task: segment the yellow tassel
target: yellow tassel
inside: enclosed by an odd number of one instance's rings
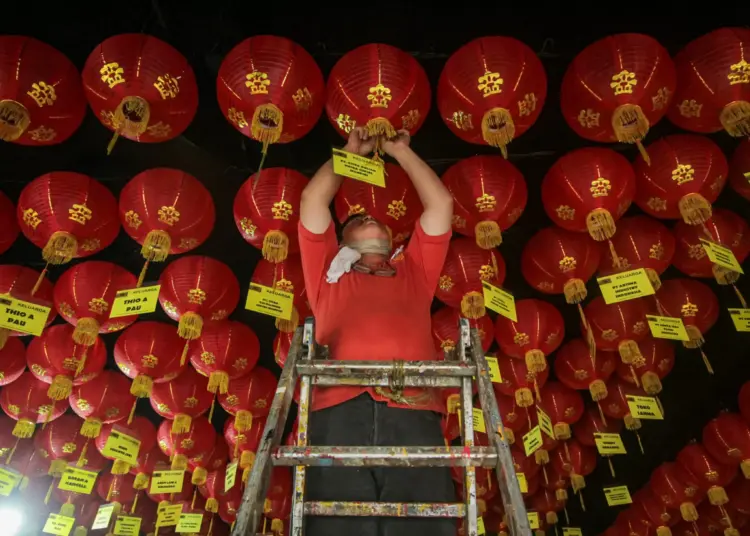
[[[51,497],[52,491],[54,488],[55,483],[55,479],[52,479],[52,480],[46,494],[44,499],[44,503],[45,505],[49,504],[49,501]]]
[[[566,423],[562,422],[558,422],[553,425],[555,439],[564,441],[571,438],[571,430],[570,426]],[[567,443],[564,444],[567,450]]]
[[[140,96],[127,96],[122,99],[119,106],[115,110],[112,120],[113,136],[107,147],[107,155],[111,154],[120,135],[136,139],[146,131],[150,118],[150,107],[148,102]]]
[[[279,519],[272,519],[271,526],[271,531],[274,535],[275,536],[281,536],[283,533],[284,529],[284,525],[283,520]]]
[[[112,466],[111,470],[111,474],[116,475],[124,475],[129,473],[131,466],[127,462],[120,460],[115,460]]]
[[[242,479],[243,486],[244,485],[246,485],[248,481],[251,470],[251,467],[248,467],[243,470]]]
[[[740,274],[736,272],[723,267],[713,263],[712,268],[712,272],[718,284],[723,285],[734,285],[739,280]]]
[[[178,413],[175,417],[171,428],[171,432],[176,435],[180,434],[184,434],[189,433],[192,422],[191,416],[183,413]]]
[[[206,481],[208,472],[205,468],[201,467],[196,467],[193,472],[191,482],[193,485],[200,486],[204,485]]]
[[[76,509],[74,504],[70,503],[66,503],[61,506],[59,513],[64,516],[71,517],[75,517]]]
[[[589,384],[589,389],[591,396],[594,401],[598,401],[602,400],[607,397],[608,391],[605,383],[603,380],[597,379]]]
[[[533,374],[537,374],[543,372],[547,367],[545,355],[541,351],[537,349],[533,349],[526,352],[525,357],[525,361],[528,371]]]
[[[8,329],[4,328],[0,328],[0,350],[2,350],[7,342],[8,338],[9,338],[10,332]]]
[[[141,254],[146,261],[161,262],[165,261],[170,253],[171,247],[171,237],[166,231],[160,230],[150,230],[146,236],[142,245]]]
[[[58,401],[66,399],[71,395],[73,383],[72,379],[67,376],[61,375],[56,375],[54,378],[52,383],[48,389],[47,394],[50,399]]]
[[[557,514],[553,511],[549,511],[545,514],[545,518],[547,522],[547,524],[552,525],[556,524],[559,520]]]
[[[16,424],[12,432],[13,436],[18,438],[25,439],[31,438],[34,434],[36,423],[33,422],[27,419],[20,419]]]
[[[86,346],[92,346],[96,342],[100,327],[99,322],[93,318],[88,317],[79,319],[76,324],[72,337],[75,343]]]
[[[587,229],[591,237],[597,241],[602,241],[610,239],[613,237],[616,231],[616,227],[615,222],[611,214],[608,210],[601,208],[597,208],[588,213],[586,220]]]
[[[215,396],[212,400],[212,402],[208,417],[209,424],[210,423],[212,423],[213,416],[216,403],[216,398]]]
[[[183,347],[182,354],[181,352],[180,366],[185,366],[187,360],[190,344],[190,340],[186,340],[186,341]]]
[[[296,307],[292,307],[292,313],[290,319],[288,320],[280,318],[276,318],[275,323],[276,328],[280,331],[286,333],[293,333],[296,329],[299,324],[300,319],[298,311]]]
[[[87,528],[83,526],[77,526],[73,532],[73,536],[87,536],[88,532]]]
[[[570,477],[571,484],[575,493],[585,488],[585,478],[581,475],[575,474],[571,474]]]
[[[720,115],[720,120],[726,132],[733,137],[750,137],[750,103],[743,100],[739,100],[727,104],[723,109]]]
[[[448,414],[456,414],[460,406],[460,395],[456,394],[452,394],[447,397],[446,403],[446,407]]]
[[[30,124],[31,120],[27,108],[15,100],[8,99],[0,101],[0,140],[10,142],[15,141],[22,136]]]
[[[711,504],[715,506],[720,506],[728,503],[729,499],[726,492],[724,488],[720,486],[713,486],[708,490],[707,495]]]
[[[647,371],[642,375],[641,380],[642,385],[645,392],[650,395],[656,395],[662,391],[662,384],[658,375],[651,371]]]
[[[137,490],[142,490],[147,489],[150,479],[148,473],[138,473],[134,480],[133,488]]]
[[[461,308],[462,316],[469,319],[477,319],[482,317],[486,314],[483,295],[476,291],[471,291],[464,295],[461,301]]]
[[[369,120],[365,125],[365,129],[370,137],[376,137],[380,139],[382,138],[389,139],[394,138],[397,134],[396,130],[386,118],[378,117]]]
[[[623,363],[627,365],[633,365],[637,361],[643,359],[642,354],[638,345],[635,341],[627,339],[619,343],[618,350],[620,356]]]
[[[181,316],[178,325],[178,334],[182,339],[193,340],[199,338],[201,334],[203,325],[203,319],[199,314],[192,312],[187,312]]]
[[[704,339],[702,334],[700,330],[694,325],[690,324],[685,326],[689,339],[688,341],[683,341],[683,346],[692,349],[701,347],[704,343]]]
[[[698,225],[706,223],[712,217],[712,208],[710,203],[699,193],[689,193],[682,197],[678,203],[678,207],[681,215],[686,224],[693,225]]]
[[[741,536],[741,534],[736,528],[732,527],[727,527],[729,528],[724,529],[724,536]]]
[[[180,454],[175,454],[172,460],[171,467],[172,470],[186,470],[188,466],[188,459],[186,455]]]
[[[565,502],[568,498],[568,494],[566,490],[564,489],[556,489],[555,492],[556,499],[561,502]]]
[[[217,513],[218,511],[219,505],[217,499],[213,498],[208,498],[206,501],[205,506],[205,510],[208,512],[213,513]]]
[[[566,282],[563,289],[567,304],[579,304],[584,301],[587,295],[587,291],[584,280],[573,278]]]
[[[642,140],[647,134],[650,126],[647,118],[640,107],[640,106],[632,104],[625,104],[616,108],[613,113],[611,123],[616,137],[619,142],[625,143],[636,144],[646,164],[650,166],[650,159],[642,144]]]
[[[76,464],[77,467],[81,468],[85,466],[88,460],[87,460],[86,456],[89,444],[87,440],[84,444]]]
[[[482,133],[484,141],[490,146],[499,148],[504,158],[508,157],[507,147],[515,137],[515,127],[513,119],[510,112],[506,109],[502,108],[492,108],[483,114],[481,125]]]
[[[666,526],[658,526],[656,530],[656,536],[672,536],[672,533],[670,528]]]
[[[549,463],[549,452],[545,449],[539,449],[534,453],[536,465],[545,465]]]
[[[742,472],[745,479],[750,479],[750,459],[746,459],[741,462],[740,467]]]
[[[248,430],[252,427],[252,423],[253,419],[252,413],[246,410],[239,410],[236,415],[234,425],[235,429],[239,432],[244,432]]]
[[[500,228],[497,222],[489,220],[479,222],[475,226],[475,238],[478,246],[484,249],[492,249],[502,244],[502,236]]]
[[[272,230],[267,232],[263,240],[262,251],[263,258],[268,261],[274,263],[278,263],[283,261],[287,258],[289,247],[289,238],[283,231],[277,230]]]
[[[140,288],[142,286],[146,276],[150,262],[149,260],[146,260],[143,265],[141,270],[137,281],[136,288]]]
[[[84,422],[81,428],[80,434],[88,438],[97,438],[101,432],[102,424],[101,420],[96,418],[88,417]]]
[[[283,112],[273,104],[268,103],[259,105],[255,110],[251,122],[251,135],[254,140],[261,142],[264,146],[264,150],[270,144],[277,143],[281,136],[283,129]]]
[[[240,458],[240,467],[244,469],[249,469],[253,466],[255,459],[255,453],[251,451],[243,451]]]
[[[153,379],[149,376],[143,374],[139,374],[133,381],[131,385],[130,392],[133,396],[140,398],[147,398],[151,395],[153,387]]]
[[[48,475],[55,477],[60,477],[67,467],[67,462],[64,460],[57,459],[59,460],[53,460],[50,464],[50,466],[48,471]]]
[[[132,424],[133,419],[135,415],[135,413],[137,406],[138,398],[136,397],[133,402],[128,418],[127,423],[128,425]]]
[[[139,491],[134,494],[134,498],[133,502],[130,507],[129,511],[132,515],[135,511],[137,507],[138,501],[140,495]]]
[[[207,390],[212,393],[226,394],[228,391],[229,381],[229,377],[228,373],[222,370],[218,370],[210,373],[208,383]]]
[[[66,264],[76,257],[78,245],[76,238],[71,234],[66,232],[58,231],[52,234],[42,251],[42,256],[45,261],[50,264],[57,265]]]
[[[654,291],[658,291],[661,287],[661,282],[659,274],[654,269],[650,268],[646,268],[646,273],[649,280],[654,290]]]
[[[689,522],[693,522],[698,520],[698,513],[694,503],[686,502],[681,504],[679,508],[682,516],[685,521]]]
[[[507,443],[511,445],[515,443],[515,435],[513,430],[508,428],[504,428],[504,432],[506,439]]]
[[[534,400],[532,391],[528,388],[520,388],[515,391],[515,399],[518,406],[523,408],[532,406],[534,404]]]
[[[640,429],[642,425],[641,421],[637,418],[632,416],[633,415],[629,413],[624,416],[624,423],[627,429],[632,431]]]

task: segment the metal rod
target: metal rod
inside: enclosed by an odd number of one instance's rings
[[[281,446],[273,455],[273,465],[335,466],[426,467],[454,467],[475,466],[493,468],[497,465],[497,455],[494,448],[484,447],[475,447],[467,454],[465,447],[379,447],[363,446],[341,447],[303,446],[295,447]]]
[[[306,515],[323,516],[408,517],[455,518],[465,516],[465,505],[461,503],[416,503],[340,502],[336,502],[307,502],[304,509]]]
[[[378,376],[362,377],[311,376],[303,376],[311,379],[313,384],[319,386],[379,386],[388,387],[393,383],[390,375],[383,374]],[[408,387],[438,388],[455,387],[460,387],[461,383],[461,379],[457,378],[420,376],[406,376],[403,381],[403,386]]]
[[[478,532],[477,525],[477,504],[476,471],[474,466],[466,466],[464,470],[464,500],[466,511],[464,519],[464,535],[469,536],[477,536]],[[473,407],[473,397],[471,377],[463,377],[462,382],[461,393],[462,423],[462,440],[464,448],[474,448]],[[468,363],[468,348],[471,344],[468,320],[461,318],[460,323],[459,360],[464,363]]]
[[[310,375],[323,375],[340,377],[361,376],[369,376],[393,373],[394,368],[393,361],[348,361],[326,360],[321,359],[310,362],[300,362],[297,366],[299,376]],[[399,368],[403,367],[404,376],[455,377],[474,376],[476,369],[473,364],[461,362],[429,361],[404,361],[403,365],[399,364]]]

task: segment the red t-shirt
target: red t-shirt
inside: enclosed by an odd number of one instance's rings
[[[402,259],[392,262],[397,274],[393,277],[382,277],[351,271],[332,284],[326,282],[326,273],[339,248],[333,222],[323,234],[315,234],[306,229],[300,221],[298,228],[301,256],[307,294],[315,319],[315,333],[318,344],[329,346],[330,359],[345,360],[411,361],[433,359],[435,354],[431,333],[430,309],[438,279],[447,254],[451,232],[438,236],[426,236],[418,221]],[[317,410],[332,406],[353,398],[366,391],[377,401],[386,401],[392,406],[440,411],[442,407],[438,389],[405,389],[403,395],[411,400],[408,405],[398,404],[376,393],[376,388],[348,387],[316,387],[313,393],[312,409]]]

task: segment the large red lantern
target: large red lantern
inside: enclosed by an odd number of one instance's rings
[[[108,333],[120,330],[128,326],[137,319],[136,315],[121,317],[114,319],[109,318],[114,300],[119,291],[134,288],[137,281],[134,275],[115,264],[102,261],[87,261],[68,269],[58,280],[54,290],[54,300],[57,311],[67,322],[75,326],[72,336],[75,343],[90,346],[96,342],[98,333]]]
[[[160,416],[173,421],[171,432],[175,434],[185,434],[190,428],[192,419],[205,413],[211,409],[213,398],[207,389],[207,379],[198,373],[191,367],[188,367],[176,378],[169,382],[154,384],[150,398],[152,407]]]
[[[0,115],[0,140],[31,146],[53,145],[65,141],[78,129],[86,113],[86,105],[78,71],[71,61],[58,50],[47,44],[30,37],[5,35],[0,38]]]
[[[26,371],[18,379],[9,385],[4,386],[0,392],[0,405],[6,414],[17,422],[13,431],[14,436],[20,438],[30,438],[33,434],[37,423],[51,422],[64,414],[68,406],[66,401],[51,403],[47,395],[49,385],[36,379],[31,372]]]
[[[18,338],[14,338],[7,341],[4,346],[0,349],[0,387],[9,385],[18,379],[26,369],[27,360],[26,357],[27,349]]]
[[[678,88],[668,114],[670,121],[687,130],[703,133],[712,133],[723,129],[733,137],[750,136],[750,77],[746,60],[750,53],[750,30],[741,28],[722,28],[702,36],[692,41],[675,56]]]
[[[138,470],[141,458],[141,454],[147,454],[153,451],[157,445],[156,434],[156,429],[149,419],[144,417],[136,416],[128,426],[118,423],[104,425],[100,434],[95,441],[96,448],[103,456],[108,457],[103,452],[110,436],[113,431],[117,433],[125,434],[140,441],[138,456],[139,463],[136,464],[136,470],[132,471],[134,475],[138,475]],[[111,470],[112,474],[123,474],[131,472],[131,466],[122,460],[110,458],[114,462]]]
[[[533,405],[534,401],[534,391],[539,394],[539,388],[543,387],[547,380],[550,370],[546,368],[538,374],[534,374],[529,371],[524,360],[513,359],[502,354],[497,355],[499,369],[501,374],[502,382],[493,384],[501,393],[507,396],[514,397],[516,404],[521,407],[525,408]]]
[[[89,439],[79,434],[79,430],[81,426],[81,420],[74,415],[64,414],[59,418],[45,426],[42,430],[34,439],[35,446],[47,453],[51,461],[60,463],[54,463],[50,469],[50,473],[62,472],[67,464],[73,462],[82,467],[88,454],[88,445]],[[97,457],[98,455],[92,447],[92,453]]]
[[[53,306],[53,285],[48,279],[35,270],[18,265],[0,265],[0,295],[7,295],[29,302],[44,305],[51,308],[46,324],[50,325],[56,317],[57,313]],[[5,328],[0,328],[0,350],[4,346],[9,336],[23,336],[27,334],[9,330]]]
[[[222,112],[227,120],[241,133],[263,144],[264,155],[270,143],[287,143],[304,137],[316,123],[321,115],[325,99],[325,87],[322,73],[311,55],[295,42],[279,36],[261,35],[248,38],[236,45],[222,61],[217,78],[217,98]]]
[[[726,504],[729,500],[725,489],[737,475],[736,466],[717,462],[703,446],[697,443],[692,443],[683,448],[677,455],[677,464],[690,474],[696,479],[712,505],[720,506]]]
[[[5,253],[13,244],[20,233],[20,229],[15,216],[16,210],[13,203],[4,193],[0,191],[0,254]]]
[[[173,469],[188,469],[188,459],[197,455],[211,452],[215,443],[216,433],[211,423],[204,417],[197,417],[192,420],[190,430],[186,433],[174,436],[171,432],[171,424],[167,421],[162,421],[157,434],[159,446],[164,454],[170,457]]]
[[[575,424],[582,416],[584,411],[584,403],[580,393],[558,382],[547,382],[540,390],[541,397],[537,406],[543,409],[550,419],[553,426],[555,439],[563,441],[570,439],[572,434],[571,425]]]
[[[98,437],[104,424],[111,424],[127,419],[131,407],[130,386],[127,378],[115,371],[107,370],[96,378],[85,384],[74,388],[69,400],[72,409],[80,417],[85,420],[81,428],[81,434],[86,437],[93,438]]]
[[[105,186],[85,175],[64,171],[56,171],[38,177],[25,186],[20,195],[17,208],[18,222],[24,235],[36,246],[42,249],[42,257],[48,264],[64,264],[75,258],[87,257],[99,252],[111,244],[119,232],[120,224],[117,218],[117,201],[114,196]]]
[[[244,432],[250,429],[255,418],[268,416],[278,381],[268,369],[261,367],[256,367],[246,376],[231,383],[226,394],[219,395],[218,400],[224,410],[236,417],[234,424],[238,432]]]
[[[687,224],[696,225],[703,223],[711,217],[711,205],[722,191],[728,172],[728,164],[720,148],[708,138],[699,136],[679,134],[665,137],[650,145],[648,149],[651,160],[650,166],[641,158],[636,159],[634,166],[637,185],[635,203],[645,212],[654,217],[664,219],[683,219]]]
[[[664,117],[675,91],[676,80],[675,67],[666,49],[650,36],[633,33],[623,33],[609,36],[590,45],[577,55],[569,66],[563,79],[561,90],[561,106],[566,122],[579,135],[588,140],[609,143],[636,143],[643,154],[641,142],[650,128]]]
[[[597,349],[608,351],[618,351],[623,363],[630,365],[637,359],[641,357],[640,350],[637,343],[645,339],[649,332],[646,315],[651,313],[651,309],[647,301],[640,299],[636,299],[607,305],[601,296],[596,296],[585,308],[585,315],[592,330]]]
[[[597,351],[592,360],[588,344],[580,337],[567,342],[560,347],[556,354],[554,362],[555,375],[560,382],[572,389],[583,390],[588,389],[594,401],[599,401],[607,396],[606,383],[616,368],[616,360],[612,352]]]
[[[669,340],[648,337],[638,344],[641,357],[634,359],[631,366],[620,363],[617,368],[618,376],[628,382],[641,386],[648,395],[656,395],[662,391],[662,380],[673,368],[675,359],[674,347]]]
[[[600,148],[583,148],[568,153],[556,161],[544,177],[542,184],[542,199],[546,213],[555,224],[567,230],[579,232],[587,232],[597,241],[611,239],[616,230],[615,222],[626,212],[632,201],[635,194],[635,175],[629,162],[621,155],[613,150]]]
[[[467,238],[460,238],[450,242],[446,260],[443,266],[436,291],[437,298],[448,306],[461,309],[462,316],[471,319],[478,319],[485,315],[485,311],[482,282],[487,282],[497,287],[502,286],[506,273],[505,263],[498,251],[492,249],[488,250],[481,248],[472,240]]]
[[[534,51],[523,43],[513,38],[501,36],[492,36],[476,39],[464,45],[449,57],[441,74],[438,85],[438,108],[445,123],[454,134],[467,142],[498,147],[507,157],[507,144],[527,131],[537,120],[546,100],[547,80],[543,65]]]
[[[170,45],[156,38],[140,33],[114,35],[100,43],[89,56],[83,69],[82,77],[87,99],[94,113],[101,123],[115,134],[108,148],[110,153],[119,135],[137,142],[154,143],[174,139],[183,133],[192,120],[198,107],[198,92],[194,74],[185,57]]]
[[[663,464],[653,471],[649,484],[654,494],[667,508],[679,510],[683,519],[688,522],[698,521],[698,512],[696,506],[703,497],[698,488],[693,484],[691,475],[675,463],[669,462]]]
[[[739,465],[745,478],[750,479],[750,429],[745,421],[737,414],[723,412],[709,422],[703,429],[702,442],[708,452],[720,463],[735,466]]]
[[[166,260],[167,256],[189,252],[203,243],[208,237],[213,229],[215,218],[215,210],[213,201],[209,192],[198,179],[183,171],[169,168],[156,168],[141,172],[130,180],[121,191],[119,201],[119,217],[127,234],[142,246],[141,254],[147,260],[139,279],[139,285],[143,282],[148,264],[152,261],[159,262]]]
[[[524,177],[513,164],[498,156],[479,155],[462,160],[450,167],[443,176],[443,182],[454,198],[453,230],[465,236],[474,237],[478,246],[488,249],[499,246],[502,242],[501,232],[513,225],[521,215],[526,205],[527,197],[527,190]]]
[[[729,167],[729,183],[732,189],[746,199],[750,200],[750,140],[743,140],[736,148],[732,156]]]
[[[308,305],[301,259],[299,255],[293,255],[280,262],[274,263],[261,259],[255,267],[251,280],[254,283],[293,294],[294,300],[290,319],[276,318],[275,325],[280,331],[293,332],[304,318],[310,314],[310,309]]]
[[[449,307],[443,307],[432,314],[431,322],[432,332],[432,336],[439,359],[443,358],[445,352],[452,352],[458,347],[460,339],[460,332],[459,323],[461,315],[459,310]],[[482,347],[485,352],[490,348],[494,339],[494,326],[490,317],[484,316],[478,319],[469,321],[471,328],[477,329],[478,334],[482,343]]]

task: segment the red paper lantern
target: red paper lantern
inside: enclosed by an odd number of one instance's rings
[[[226,472],[224,467],[208,473],[205,484],[199,487],[200,494],[206,499],[205,508],[206,512],[215,513],[219,512],[219,501],[225,500],[227,496],[234,497],[241,497],[242,494],[241,487],[236,485],[226,492],[225,487],[225,482]]]
[[[645,392],[633,384],[628,383],[616,376],[608,382],[607,387],[608,395],[601,402],[601,408],[605,415],[613,419],[623,420],[626,428],[627,429],[635,432],[640,445],[640,438],[637,432],[641,427],[642,424],[639,418],[632,416],[626,395],[639,396],[645,396]]]
[[[274,359],[279,366],[283,369],[285,363],[292,345],[292,341],[294,337],[294,333],[277,332],[276,336],[275,336],[273,345],[274,351]]]
[[[523,213],[527,199],[527,189],[523,176],[514,165],[501,157],[480,155],[462,160],[450,167],[443,176],[443,182],[454,198],[453,230],[465,236],[474,237],[478,246],[489,249],[499,246],[502,242],[501,232],[513,225]]]
[[[100,498],[105,501],[114,503],[120,506],[120,510],[131,510],[127,507],[132,505],[136,498],[136,491],[133,487],[134,477],[131,475],[120,475],[102,474],[97,478],[96,491]]]
[[[452,352],[458,347],[460,339],[460,333],[459,322],[461,315],[458,310],[450,307],[443,307],[432,314],[431,324],[432,336],[438,359],[443,359],[445,352]],[[484,316],[476,320],[469,320],[471,328],[476,328],[482,344],[483,351],[488,351],[494,339],[494,326],[490,317]]]
[[[214,445],[211,452],[204,456],[196,456],[188,460],[188,469],[192,474],[191,483],[197,486],[201,486],[205,484],[209,471],[214,471],[227,465],[228,449],[223,437],[217,435]]]
[[[89,451],[89,439],[79,434],[82,422],[77,416],[69,414],[64,414],[59,418],[45,426],[34,440],[36,447],[46,452],[53,462],[60,462],[50,469],[50,473],[62,472],[68,463],[75,463],[80,466],[85,465]],[[92,448],[90,453],[98,458],[102,457]]]
[[[72,339],[74,328],[68,324],[59,324],[48,328],[38,337],[34,338],[29,345],[26,355],[29,368],[36,378],[50,385],[48,392],[49,398],[53,400],[63,400],[69,397],[74,386],[79,386],[92,380],[101,374],[106,364],[107,358],[106,346],[97,336],[95,343],[90,347],[78,345]]]
[[[137,415],[128,426],[120,423],[110,424],[103,425],[101,432],[95,441],[96,448],[102,455],[114,461],[111,472],[114,474],[124,474],[130,472],[137,476],[141,458],[141,454],[147,454],[155,450],[157,444],[156,429],[149,419]],[[124,434],[140,441],[138,460],[140,461],[135,467],[137,471],[132,471],[129,464],[119,459],[113,458],[104,454],[104,450],[110,435],[113,431],[117,434]]]
[[[541,396],[537,406],[543,409],[550,419],[554,430],[555,439],[564,441],[571,438],[571,426],[580,419],[584,411],[584,403],[582,397],[577,391],[557,382],[547,382],[540,390]]]
[[[729,165],[729,183],[732,189],[746,199],[750,200],[750,179],[748,178],[750,171],[750,140],[742,140],[734,152]]]
[[[119,135],[133,141],[147,143],[163,142],[180,136],[191,122],[198,108],[198,92],[194,74],[185,57],[170,45],[156,38],[140,33],[114,35],[100,43],[89,56],[83,69],[82,77],[87,99],[94,113],[101,123],[116,134],[108,148],[109,153]]]
[[[739,465],[745,478],[750,478],[750,429],[741,416],[733,413],[720,413],[717,417],[711,420],[703,429],[702,442],[707,451],[720,463],[735,466]]]
[[[698,488],[691,482],[692,477],[676,463],[669,462],[663,464],[653,471],[649,484],[654,493],[667,508],[679,510],[683,519],[688,522],[698,521],[698,512],[696,506],[702,498]]]
[[[251,424],[249,429],[239,433],[235,424],[235,418],[232,417],[226,420],[224,427],[223,434],[230,451],[230,458],[234,461],[239,460],[239,467],[245,470],[250,470],[255,460],[255,452],[259,447],[263,432],[266,422],[265,418],[254,419]]]
[[[728,172],[728,164],[720,148],[708,138],[691,135],[672,135],[659,140],[648,147],[651,162],[649,166],[640,156],[634,163],[637,185],[635,203],[645,212],[654,217],[664,219],[683,219],[687,224],[696,225],[703,223],[711,217],[711,205],[722,191]]]
[[[307,303],[307,299],[300,255],[293,255],[278,263],[274,263],[261,259],[255,267],[251,281],[258,284],[293,294],[294,302],[290,319],[276,318],[275,325],[280,331],[293,332],[304,318],[310,314],[310,309]]]
[[[208,380],[197,372],[191,367],[188,367],[176,378],[168,382],[154,384],[150,398],[152,407],[160,416],[173,421],[171,430],[173,434],[184,434],[190,429],[192,419],[206,413],[212,406],[213,397],[207,389]]]
[[[498,364],[502,379],[502,383],[493,383],[493,387],[496,387],[503,394],[514,398],[519,407],[528,407],[534,404],[534,397],[532,389],[538,392],[539,388],[543,387],[547,380],[550,370],[546,368],[538,374],[531,374],[526,365],[525,361],[514,359],[502,354],[497,354]]]
[[[542,517],[540,521],[544,520],[549,525],[555,525],[558,521],[558,513],[562,512],[565,507],[565,500],[560,500],[554,490],[544,489],[540,489],[536,494],[529,499],[530,510],[538,512]],[[564,497],[567,499],[567,492]],[[565,491],[564,489],[559,491]]]
[[[621,155],[612,150],[599,148],[583,148],[568,153],[556,161],[544,177],[542,184],[542,199],[546,213],[555,224],[567,230],[579,232],[587,232],[597,241],[609,240],[615,234],[616,228],[615,222],[625,213],[633,200],[635,193],[635,175],[629,162]]]
[[[438,108],[445,123],[454,134],[467,142],[499,147],[506,157],[506,147],[511,141],[526,132],[537,120],[546,100],[547,82],[545,70],[536,53],[524,43],[510,37],[492,36],[476,39],[464,45],[452,55],[445,64],[438,83]]]
[[[588,344],[580,337],[567,342],[560,347],[556,354],[554,362],[555,375],[559,381],[571,389],[584,390],[589,390],[593,401],[599,401],[607,396],[606,383],[616,368],[616,360],[612,352],[597,351],[594,358],[591,358]]]
[[[675,360],[674,347],[669,340],[647,337],[646,339],[638,343],[641,358],[634,359],[631,366],[620,363],[617,368],[617,374],[627,382],[642,386],[643,390],[649,395],[656,395],[662,391],[662,379],[671,372]]]
[[[120,225],[117,216],[117,202],[114,196],[105,186],[85,175],[63,171],[55,171],[38,177],[25,186],[20,195],[17,208],[17,218],[23,234],[36,246],[42,249],[42,257],[48,264],[64,264],[75,258],[84,258],[99,252],[111,244],[119,233]]]
[[[579,136],[592,141],[610,143],[620,142],[637,144],[642,152],[641,140],[645,137],[649,129],[664,117],[675,91],[676,81],[675,67],[666,49],[650,36],[633,33],[623,33],[606,37],[591,44],[576,56],[569,66],[563,79],[561,90],[561,106],[566,122]]]
[[[633,505],[631,508],[642,515],[650,524],[655,530],[657,536],[672,536],[669,527],[674,525],[680,520],[680,516],[676,511],[668,509],[658,498],[653,492],[650,487],[644,487],[633,495]]]
[[[189,252],[205,242],[213,229],[215,218],[215,210],[213,201],[209,192],[198,179],[183,171],[169,168],[155,168],[140,173],[127,183],[120,194],[119,203],[119,217],[125,230],[129,236],[142,246],[141,253],[147,262],[153,261],[160,262],[166,260],[167,256]],[[145,275],[145,266],[139,281],[139,287]]]
[[[474,241],[467,238],[460,238],[450,242],[446,259],[442,269],[436,293],[437,298],[448,306],[461,309],[462,316],[471,319],[478,319],[485,315],[485,311],[482,282],[487,282],[497,287],[502,286],[506,273],[505,263],[501,255],[495,250],[487,250],[479,247]]]
[[[16,211],[13,202],[2,192],[0,192],[0,254],[4,253],[12,246],[19,234],[20,230],[15,215]]]
[[[692,443],[683,448],[678,454],[676,462],[680,466],[697,480],[702,489],[706,494],[711,504],[719,506],[725,504],[730,501],[725,489],[735,477],[737,472],[735,466],[721,463],[715,460],[703,446],[697,443]]]
[[[20,438],[30,438],[34,434],[35,424],[53,421],[65,413],[68,406],[66,401],[51,403],[47,396],[49,385],[36,379],[31,372],[26,371],[18,379],[9,385],[4,386],[0,393],[0,405],[5,413],[17,422],[13,431],[14,436]]]
[[[607,305],[602,297],[596,296],[585,308],[585,315],[592,330],[597,349],[607,351],[618,351],[623,363],[630,365],[637,359],[642,357],[637,343],[644,340],[649,332],[646,316],[652,312],[648,302],[642,299],[636,299]]]
[[[53,286],[51,282],[37,271],[18,265],[0,265],[0,295],[7,295],[29,302],[47,306],[51,309],[47,319],[46,326],[50,325],[56,317],[57,313],[53,306]],[[27,334],[9,330],[5,328],[0,328],[0,349],[2,349],[9,336],[23,336]],[[36,293],[33,292],[36,287]]]
[[[495,388],[497,384],[493,383],[493,387],[503,423],[507,441],[511,444],[515,442],[515,437],[527,424],[527,414],[529,410],[518,406],[513,396],[508,396],[502,393],[499,388]]]
[[[591,447],[596,447],[595,434],[604,433],[619,434],[622,428],[622,423],[618,420],[614,420],[605,421],[597,410],[593,408],[588,408],[583,414],[581,418],[573,427],[573,435],[577,441],[584,445]]]
[[[42,479],[49,474],[50,466],[49,452],[43,448],[42,442],[36,438],[32,441],[20,441],[11,434],[16,422],[3,415],[2,417],[7,423],[3,422],[2,426],[3,444],[8,446],[0,447],[0,458],[7,456],[3,463],[5,467],[15,471],[24,477],[18,485],[20,491],[25,491],[30,479]]]
[[[122,375],[112,370],[105,370],[101,375],[87,383],[74,388],[69,400],[71,408],[80,417],[85,420],[80,432],[84,436],[90,438],[98,437],[104,424],[112,424],[128,418],[128,413],[131,407],[130,388],[129,381]]]
[[[577,493],[585,487],[585,481],[584,477],[592,473],[596,467],[596,449],[590,446],[583,445],[574,439],[570,439],[566,444],[566,449],[557,448],[553,454],[551,462],[554,469],[562,474],[567,475],[570,480],[573,490]]]
[[[723,129],[733,137],[750,136],[750,79],[745,58],[750,57],[750,30],[739,28],[722,28],[704,35],[692,41],[675,56],[678,88],[668,114],[670,121],[687,130],[703,133],[717,132]]]
[[[745,479],[737,479],[728,487],[728,493],[731,499],[732,507],[742,514],[746,515],[750,515],[750,481]]]
[[[141,490],[147,489],[149,484],[152,473],[156,470],[165,469],[169,468],[169,458],[156,445],[148,450],[141,448],[139,454],[136,465],[133,466],[130,471],[135,477],[134,482],[134,489]]]
[[[244,432],[250,429],[255,418],[268,416],[277,385],[277,379],[268,369],[261,367],[256,367],[246,376],[231,383],[226,394],[220,394],[218,400],[225,411],[236,417],[234,425],[239,432]]]
[[[21,377],[26,368],[27,359],[26,358],[26,348],[19,339],[14,338],[7,341],[0,351],[0,387],[9,385]]]
[[[201,454],[205,455],[212,451],[216,438],[216,433],[210,422],[204,417],[197,417],[192,420],[190,430],[184,434],[176,435],[171,434],[171,424],[167,421],[162,421],[157,432],[158,443],[163,453],[170,457],[172,463],[171,467],[175,470],[182,469],[187,469],[189,459]]]
[[[79,127],[87,110],[78,71],[71,61],[58,50],[47,44],[30,37],[6,35],[0,38],[0,93],[0,140],[14,142],[21,145],[38,146],[58,144],[68,139]]]
[[[317,122],[322,112],[325,98],[325,89],[323,76],[313,57],[297,43],[282,37],[266,35],[249,37],[237,45],[227,54],[220,66],[217,81],[217,98],[222,112],[227,120],[244,135],[262,143],[264,153],[270,143],[287,143],[304,137]]]

